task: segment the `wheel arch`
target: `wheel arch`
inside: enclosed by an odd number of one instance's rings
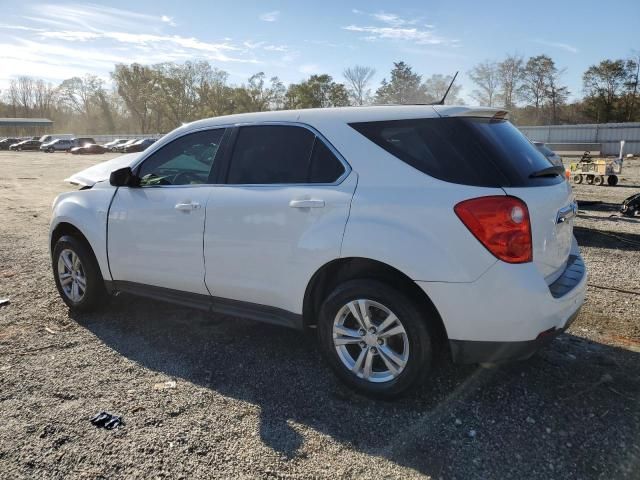
[[[427,313],[433,321],[431,326],[435,327],[438,338],[444,342],[448,339],[445,325],[436,307],[426,293],[408,276],[396,268],[383,262],[363,257],[347,257],[333,260],[320,267],[311,278],[305,290],[303,302],[303,321],[304,327],[314,327],[317,322],[317,315],[323,301],[339,284],[349,280],[362,279],[375,279],[401,291],[412,298],[423,312]]]
[[[52,253],[56,243],[62,236],[68,235],[73,236],[77,238],[87,245],[95,255],[87,238],[78,227],[66,221],[61,221],[63,222],[58,223],[51,233],[50,240],[50,250]]]
[[[100,263],[92,246],[86,235],[75,225],[67,221],[61,221],[52,229],[50,237],[50,250],[52,258],[53,256],[53,251],[56,243],[62,236],[71,236],[79,240],[86,246],[96,262],[100,270],[102,270]],[[106,279],[104,272],[102,272],[102,277]]]

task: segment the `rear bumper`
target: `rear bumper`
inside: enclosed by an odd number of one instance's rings
[[[483,341],[449,340],[453,362],[462,364],[485,363],[498,363],[522,360],[527,359],[549,343],[568,328],[578,315],[580,308],[566,321],[565,327],[552,329],[543,333],[533,340],[525,341],[505,342]]]
[[[548,285],[533,263],[516,265],[497,262],[476,281],[467,283],[417,282],[433,302],[443,321],[449,340],[454,361],[464,363],[499,362],[527,358],[567,328],[575,319],[584,301],[586,291],[587,271],[575,243],[564,272],[553,284]]]

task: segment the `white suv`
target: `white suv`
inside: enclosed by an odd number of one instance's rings
[[[435,350],[447,349],[455,362],[494,362],[526,358],[568,326],[584,302],[587,274],[571,230],[577,209],[571,189],[559,168],[553,166],[506,118],[506,113],[495,109],[440,106],[383,106],[253,113],[202,120],[178,128],[141,153],[125,155],[82,171],[68,180],[85,188],[61,195],[54,201],[50,237],[54,277],[62,299],[73,309],[86,310],[103,305],[107,293],[126,292],[299,329],[316,328],[321,349],[336,374],[349,385],[371,396],[392,397],[418,384],[428,373]]]

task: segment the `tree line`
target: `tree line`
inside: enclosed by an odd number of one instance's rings
[[[568,99],[571,93],[566,85],[562,85],[562,77],[566,70],[557,66],[553,59],[546,55],[533,56],[525,60],[521,55],[508,55],[501,61],[484,61],[474,66],[468,73],[475,86],[471,96],[481,105],[500,107],[510,110],[517,122],[526,125],[536,125],[591,122],[598,123],[640,121],[640,112],[638,94],[638,85],[640,69],[640,55],[636,54],[631,58],[614,60],[606,59],[597,64],[590,66],[583,74],[583,96],[580,100],[569,103]]]
[[[155,65],[118,64],[112,73],[110,86],[93,74],[67,79],[57,85],[26,76],[14,79],[0,96],[0,116],[19,117],[45,117],[53,120],[57,131],[72,131],[78,133],[154,133],[167,132],[183,123],[202,118],[229,114],[271,110],[378,104],[432,103],[442,99],[453,77],[437,73],[425,78],[403,61],[395,62],[391,71],[374,90],[372,80],[376,73],[373,68],[357,65],[344,70],[341,82],[326,74],[317,74],[287,86],[277,77],[268,77],[260,71],[238,85],[230,83],[228,73],[204,61],[182,63],[169,62]],[[474,85],[471,96],[476,104],[509,109],[516,123],[529,125],[640,120],[638,89],[639,59],[604,60],[586,70],[583,76],[584,98],[568,104],[570,93],[562,81],[563,72],[547,54],[526,59],[517,55],[509,55],[500,61],[483,61],[467,72]],[[462,104],[460,83],[450,90],[446,104]]]

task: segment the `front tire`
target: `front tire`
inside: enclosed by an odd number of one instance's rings
[[[85,243],[72,236],[64,236],[58,239],[53,249],[52,266],[56,286],[61,297],[71,310],[88,311],[94,310],[103,305],[107,295],[103,279],[97,262],[93,253]]]
[[[336,375],[347,385],[365,395],[380,398],[394,398],[421,384],[430,371],[433,355],[433,337],[424,314],[409,297],[384,283],[372,280],[351,280],[338,286],[322,304],[318,320],[318,332],[321,351]]]

